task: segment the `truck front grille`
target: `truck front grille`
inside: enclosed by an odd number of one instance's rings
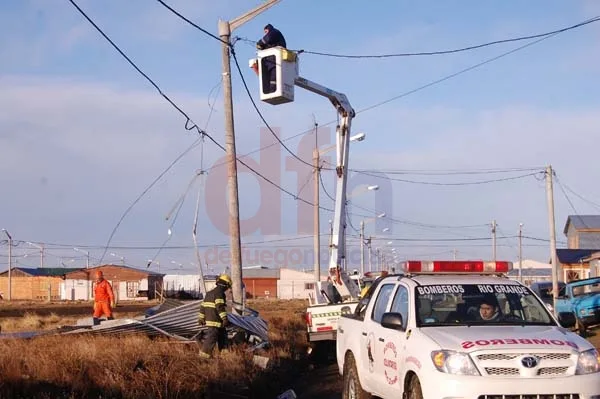
[[[570,358],[570,353],[511,353],[488,353],[486,354],[482,354],[477,356],[478,359],[482,361],[510,360],[516,359],[516,358],[524,356],[535,356],[543,360],[565,360]]]

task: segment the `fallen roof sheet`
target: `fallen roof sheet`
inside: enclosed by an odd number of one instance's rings
[[[123,319],[107,320],[98,325],[66,332],[63,334],[91,333],[96,334],[121,334],[140,333],[152,336],[166,335],[172,338],[184,341],[195,340],[202,331],[206,329],[198,324],[198,316],[202,300],[198,300],[173,307],[173,302],[168,303],[165,310],[159,308],[154,311],[152,316],[146,317]],[[240,327],[264,342],[268,342],[267,323],[259,317],[257,312],[247,308],[245,314],[241,316],[233,313],[228,313],[228,319],[231,325],[227,328],[230,333]]]

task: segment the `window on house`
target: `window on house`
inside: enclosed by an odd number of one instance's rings
[[[304,289],[307,290],[313,290],[315,286],[314,283],[305,283],[304,285]]]
[[[136,298],[139,290],[139,282],[128,282],[126,283],[127,297],[130,298]]]

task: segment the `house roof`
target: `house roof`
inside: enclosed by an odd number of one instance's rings
[[[153,276],[162,276],[166,275],[162,273],[157,273],[152,271],[140,269],[135,268],[127,266],[110,264],[101,265],[92,267],[88,269],[83,268],[75,269],[70,270],[68,274],[75,272],[82,272],[91,271],[97,269],[103,269],[112,267],[117,269],[133,271],[144,275]]]
[[[584,259],[589,258],[591,254],[599,251],[596,249],[557,249],[556,251],[559,262],[563,264],[573,264],[577,263],[584,262]]]
[[[578,230],[583,229],[596,229],[600,230],[600,215],[569,215],[565,224],[563,232],[566,235],[569,227],[569,224],[573,224],[574,228]]]
[[[552,277],[552,268],[522,268],[522,277]],[[518,268],[512,270],[507,274],[511,277],[516,277],[520,274]]]
[[[67,273],[80,270],[80,268],[32,268],[16,267],[11,268],[12,271],[18,270],[33,277],[42,277],[46,276],[55,277],[59,277],[64,275]],[[8,274],[8,270],[0,273],[0,275]]]

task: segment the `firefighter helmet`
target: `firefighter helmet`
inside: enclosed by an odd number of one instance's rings
[[[232,286],[232,281],[229,275],[225,274],[221,274],[217,279],[216,284],[219,285],[223,286],[228,287],[228,288]]]

